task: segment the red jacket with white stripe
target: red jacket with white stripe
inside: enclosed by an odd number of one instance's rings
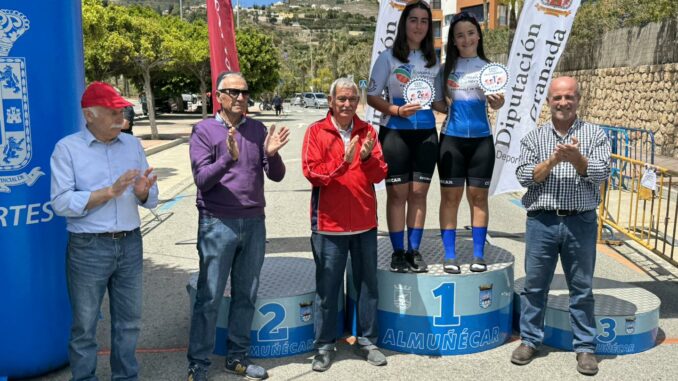
[[[313,123],[308,127],[304,139],[302,151],[302,161],[303,173],[313,186],[311,201],[311,227],[313,232],[333,232],[342,233],[369,230],[377,227],[377,203],[374,185],[384,179],[387,173],[387,168],[378,139],[377,133],[371,125],[354,116],[351,138],[359,136],[354,158],[351,164],[344,162],[345,148],[343,140],[332,121],[331,111],[326,118]],[[360,148],[369,134],[376,141],[370,156],[364,162],[360,158]]]

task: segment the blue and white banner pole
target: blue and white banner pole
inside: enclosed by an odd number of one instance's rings
[[[84,85],[81,1],[20,1],[8,0],[0,5],[0,247],[0,379],[32,377],[62,367],[68,362],[67,349],[71,317],[65,275],[66,230],[64,219],[55,216],[50,203],[50,156],[56,142],[64,136],[78,130],[83,124],[79,101]]]

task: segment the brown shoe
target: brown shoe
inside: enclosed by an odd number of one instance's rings
[[[518,365],[525,365],[531,362],[535,356],[537,352],[537,350],[525,344],[520,344],[513,352],[511,358],[511,363]]]
[[[579,352],[581,353],[577,353],[576,360],[577,358],[577,371],[582,374],[592,376],[597,374],[598,370],[598,361],[593,353],[583,352]]]

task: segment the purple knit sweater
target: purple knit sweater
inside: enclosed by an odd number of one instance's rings
[[[194,180],[198,190],[196,204],[201,216],[206,215],[224,218],[244,218],[264,215],[265,200],[264,195],[264,171],[269,179],[278,182],[282,180],[285,174],[285,166],[279,154],[269,157],[264,154],[263,145],[267,132],[266,127],[260,122],[244,116],[245,121],[237,127],[236,139],[239,149],[239,161],[233,161],[228,151],[226,143],[228,130],[221,121],[213,118],[203,120],[194,127],[191,136],[189,150]]]

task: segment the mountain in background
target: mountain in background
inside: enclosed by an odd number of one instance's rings
[[[314,4],[319,5],[335,5],[340,6],[344,4],[353,4],[360,3],[373,5],[371,8],[378,8],[378,0],[240,0],[239,4],[243,8],[249,8],[255,6],[268,6],[279,2],[286,3],[290,5],[303,5],[310,6]],[[160,12],[179,7],[179,0],[108,0],[108,3],[122,5],[145,5],[157,10]],[[184,8],[196,5],[205,4],[207,0],[181,0],[182,4]],[[233,6],[238,5],[238,0],[231,0]]]

